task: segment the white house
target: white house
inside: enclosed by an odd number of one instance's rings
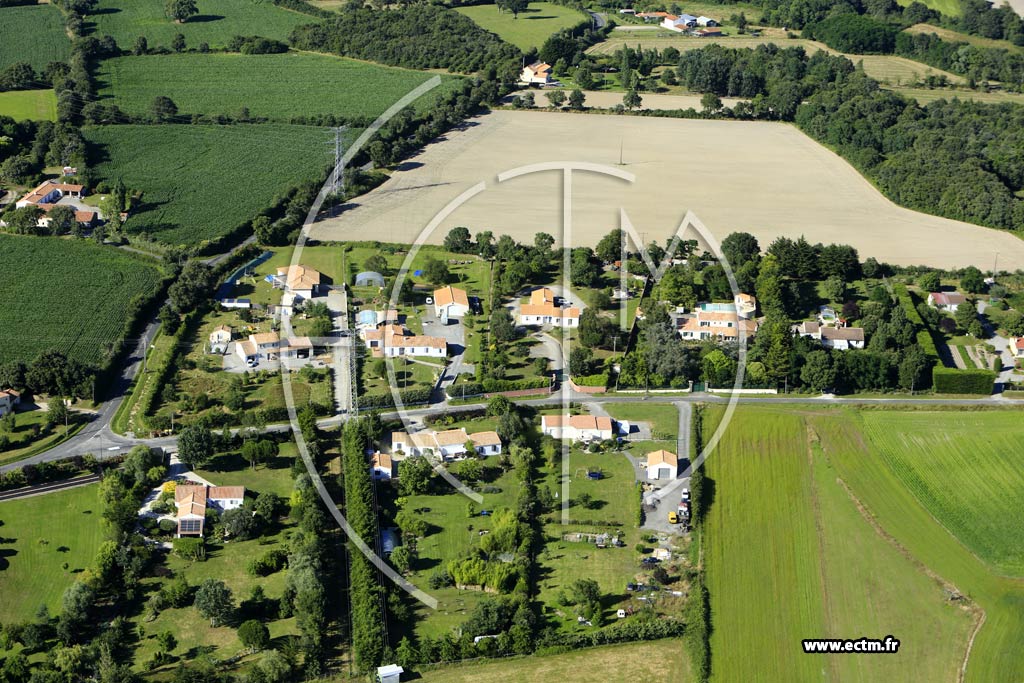
[[[393,664],[389,665],[383,666],[377,668],[377,683],[400,683],[400,677],[404,670],[401,666]]]
[[[266,278],[275,288],[288,289],[294,296],[295,300],[308,300],[321,294],[325,285],[325,277],[314,269],[301,265],[291,265],[286,267],[279,267],[274,275],[270,275]]]
[[[752,295],[743,293],[739,293],[734,296],[734,305],[738,316],[743,319],[751,319],[755,314],[757,306],[757,299]]]
[[[1009,349],[1015,359],[1020,360],[1024,359],[1024,337],[1016,337],[1011,339]]]
[[[22,208],[32,205],[56,204],[61,199],[65,197],[80,198],[85,194],[83,185],[60,183],[48,179],[17,201],[16,208]]]
[[[550,325],[566,328],[575,328],[579,326],[581,312],[579,308],[574,306],[563,307],[556,305],[554,292],[548,288],[539,288],[532,291],[530,297],[530,303],[520,305],[518,324],[526,326],[535,326]]]
[[[863,328],[825,326],[816,321],[805,321],[794,328],[796,334],[818,340],[823,347],[838,350],[863,349],[865,345],[865,336]]]
[[[375,357],[421,356],[441,358],[447,357],[447,342],[445,338],[421,335],[414,335],[407,329],[400,325],[394,324],[383,324],[374,329],[366,329],[360,330],[360,335],[364,341],[366,347],[370,349]]]
[[[739,315],[736,307],[730,304],[709,304],[701,303],[689,314],[682,315],[676,319],[677,331],[684,340],[702,340],[709,339],[738,340],[741,329],[748,340],[756,333],[758,325],[756,321]]]
[[[222,325],[215,328],[213,332],[209,335],[209,352],[222,354],[226,352],[232,338],[232,330],[230,326]]]
[[[446,324],[451,319],[464,317],[470,311],[469,300],[466,291],[449,285],[434,291],[433,298],[436,317]]]
[[[559,415],[544,415],[541,422],[542,433],[557,439],[564,439],[575,441],[607,440],[613,438],[614,432],[614,423],[611,418],[602,416],[580,415],[567,416]]]
[[[531,85],[535,84],[544,85],[552,82],[551,71],[551,66],[544,62],[535,62],[524,67],[521,73],[520,82]]]
[[[20,393],[12,389],[7,389],[3,390],[0,390],[0,417],[6,416],[8,414],[15,411],[16,407],[20,404]]]
[[[434,455],[446,460],[462,458],[467,454],[466,443],[471,442],[476,452],[481,455],[498,455],[503,451],[500,438],[495,431],[481,432],[470,434],[463,428],[438,432],[431,430],[409,434],[405,432],[392,432],[391,447],[393,453],[400,452],[411,456]]]
[[[678,473],[678,456],[671,452],[664,450],[659,450],[647,454],[647,478],[651,481],[659,481],[672,480],[676,478]]]
[[[176,517],[178,523],[177,536],[202,536],[204,532],[206,509],[210,507],[223,512],[228,510],[240,508],[244,502],[245,486],[178,485],[175,490]]]
[[[956,312],[959,306],[967,301],[964,294],[957,292],[934,292],[928,294],[927,303],[928,305],[939,310],[946,310],[950,312]]]
[[[373,479],[380,481],[389,481],[397,476],[396,463],[391,455],[377,452],[371,457],[371,468]]]
[[[668,14],[662,20],[662,27],[678,32],[685,32],[697,25],[697,17],[692,15],[684,14],[679,16]]]

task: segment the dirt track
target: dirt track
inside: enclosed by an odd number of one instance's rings
[[[663,240],[672,234],[690,208],[719,239],[740,229],[756,234],[764,247],[778,235],[805,236],[811,241],[850,243],[866,256],[898,264],[925,264],[947,268],[973,265],[989,269],[998,251],[1000,268],[1024,268],[1024,242],[1011,234],[902,209],[886,199],[847,163],[788,124],[670,119],[540,112],[497,111],[471,121],[464,130],[453,132],[404,164],[385,185],[358,199],[341,216],[314,225],[313,238],[332,240],[413,241],[445,205],[473,185],[485,180],[487,189],[449,215],[425,241],[439,244],[450,227],[465,225],[474,233],[487,229],[531,243],[536,231],[548,232],[560,239],[562,185],[559,171],[547,171],[497,183],[495,174],[528,164],[556,161],[594,162],[636,175],[636,183],[577,171],[573,184],[573,245],[593,245],[610,230],[619,227],[619,206],[624,208],[645,240]],[[621,144],[623,164],[618,166]]]

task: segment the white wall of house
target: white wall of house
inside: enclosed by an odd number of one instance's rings
[[[663,463],[647,469],[647,476],[650,481],[661,481],[675,479],[677,475],[676,469],[670,465],[665,463]]]

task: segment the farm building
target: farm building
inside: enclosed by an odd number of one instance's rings
[[[16,202],[16,208],[22,208],[33,205],[55,204],[64,197],[79,198],[85,196],[84,185],[59,183],[52,180],[46,180]]]
[[[552,82],[551,71],[551,66],[544,62],[535,62],[524,67],[521,72],[520,81],[526,84],[531,85],[535,84],[544,85]]]
[[[466,315],[470,309],[468,296],[465,290],[448,286],[435,290],[433,295],[435,314],[446,325],[450,319],[460,318]]]
[[[719,23],[718,21],[708,17],[704,16],[697,16],[696,21],[697,25],[703,27],[718,27]]]
[[[717,28],[702,28],[692,32],[693,35],[697,37],[718,37],[722,35],[721,29]]]
[[[10,413],[15,411],[16,407],[20,404],[20,393],[12,389],[7,389],[3,390],[0,390],[0,418]]]
[[[209,335],[209,353],[221,354],[226,353],[232,337],[232,330],[230,326],[222,325],[215,328],[213,332]]]
[[[647,454],[647,478],[651,481],[659,481],[672,480],[676,478],[678,473],[678,456],[674,453],[664,450],[659,450]]]
[[[667,14],[663,19],[661,25],[665,28],[679,32],[685,32],[692,28],[697,26],[697,17],[692,15],[684,14],[678,16],[671,14]]]
[[[378,452],[373,455],[371,459],[371,472],[374,479],[380,481],[389,481],[396,477],[397,473],[397,464],[390,454],[383,454]]]
[[[583,415],[566,416],[560,415],[544,415],[541,421],[542,433],[557,439],[565,439],[575,441],[607,440],[613,438],[614,432],[614,422],[610,417]]]
[[[355,286],[376,286],[381,288],[385,286],[385,279],[383,275],[374,271],[365,271],[357,274],[355,278]]]
[[[927,303],[930,307],[951,312],[956,312],[959,306],[967,301],[964,294],[957,292],[934,292],[928,294]]]
[[[579,308],[574,306],[564,307],[557,305],[555,296],[552,290],[548,288],[539,288],[532,291],[530,297],[530,303],[520,305],[518,324],[530,326],[552,325],[558,327],[574,328],[579,326],[581,312]]]
[[[275,288],[286,289],[298,299],[310,299],[321,294],[327,284],[325,276],[313,269],[302,265],[278,267],[276,274],[265,277]]]
[[[245,486],[178,485],[175,489],[176,518],[178,523],[177,537],[188,536],[203,536],[204,532],[206,509],[210,507],[222,512],[241,507],[244,501]]]
[[[497,455],[501,453],[502,447],[500,437],[493,431],[481,432],[470,434],[463,428],[438,432],[431,430],[409,434],[405,432],[393,432],[391,438],[392,452],[401,452],[407,455],[417,456],[422,455],[435,455],[446,460],[461,458],[467,454],[466,443],[471,442],[478,455]]]
[[[447,342],[445,338],[421,335],[413,335],[406,327],[396,324],[386,323],[371,329],[361,329],[359,333],[364,342],[366,347],[370,349],[375,357],[423,356],[444,358],[447,354]]]

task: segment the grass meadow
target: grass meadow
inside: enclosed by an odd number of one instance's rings
[[[514,18],[511,12],[500,12],[495,4],[489,4],[461,7],[456,10],[471,19],[486,30],[494,33],[504,40],[525,51],[540,47],[549,36],[560,30],[573,27],[588,19],[587,15],[568,7],[548,2],[531,2],[528,9]]]
[[[110,180],[120,177],[128,187],[144,193],[141,209],[129,217],[124,229],[132,233],[147,233],[160,243],[193,245],[223,236],[271,206],[291,188],[301,183],[321,179],[330,163],[327,129],[309,126],[239,124],[226,126],[210,125],[127,125],[88,127],[83,130],[94,158],[101,160],[96,169],[101,177]]]
[[[0,70],[19,62],[27,62],[38,71],[44,69],[50,61],[65,61],[70,54],[70,41],[64,30],[64,23],[57,7],[47,5],[6,7],[0,8]]]
[[[834,461],[840,449],[848,453],[864,442],[854,414],[836,411],[807,412],[799,410],[740,407],[723,440],[707,462],[715,493],[707,528],[705,554],[712,613],[712,676],[719,681],[764,679],[767,672],[787,680],[948,680],[956,677],[975,621],[972,613],[949,601],[943,585],[916,556],[879,531],[849,492]],[[883,637],[890,633],[902,641],[898,654],[885,657],[807,658],[798,641],[808,637]],[[859,473],[883,472],[884,468],[865,466],[863,451],[853,465]]]
[[[557,654],[491,661],[478,664],[447,666],[419,672],[422,683],[491,683],[496,680],[505,683],[535,683],[539,681],[576,681],[599,680],[603,683],[633,683],[637,681],[670,681],[674,683],[688,683],[693,680],[688,662],[679,639],[664,639],[655,641],[632,643],[576,650]]]
[[[960,16],[962,12],[960,4],[958,0],[922,0],[923,4],[930,8],[948,16],[956,17]],[[897,3],[902,6],[909,6],[913,0],[897,0]]]
[[[102,364],[110,347],[119,339],[124,329],[129,302],[136,296],[152,294],[162,279],[160,267],[126,252],[81,240],[0,235],[0,271],[20,274],[0,281],[0,357],[0,364],[15,360],[31,361],[43,350],[56,349],[84,363]]]
[[[0,116],[6,116],[17,120],[56,121],[56,98],[53,90],[28,90],[26,91],[18,91],[0,92]]]
[[[164,0],[100,0],[96,8],[86,18],[86,30],[93,36],[111,35],[122,48],[131,48],[139,36],[146,36],[150,48],[161,46],[169,48],[175,35],[181,32],[189,47],[197,47],[204,41],[214,48],[223,47],[236,35],[248,36],[257,35],[284,41],[294,27],[317,21],[314,17],[275,6],[270,0],[197,0],[198,14],[183,24],[177,24],[166,17]]]
[[[54,493],[0,503],[0,622],[7,624],[14,622],[31,620],[40,606],[45,604],[52,614],[59,614],[63,591],[75,581],[77,574],[91,564],[103,538],[102,504],[98,485],[90,485]]]
[[[123,110],[131,114],[146,114],[153,99],[158,96],[169,96],[183,114],[236,115],[246,106],[252,116],[286,122],[296,117],[324,114],[347,117],[375,118],[403,96],[430,78],[433,74],[377,65],[339,57],[295,52],[286,54],[248,55],[222,53],[161,55],[116,58],[102,62],[98,75],[101,96],[109,98]],[[457,84],[459,79],[445,76],[445,84]]]

